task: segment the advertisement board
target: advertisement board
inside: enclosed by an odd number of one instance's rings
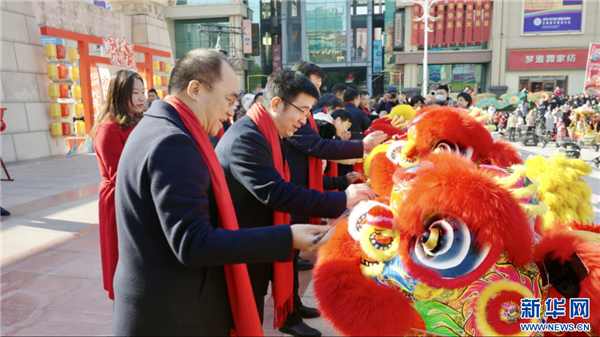
[[[523,13],[523,34],[557,33],[568,32],[582,32],[583,26],[583,0],[524,0]]]
[[[373,73],[377,74],[381,73],[383,61],[382,60],[383,57],[382,42],[381,40],[376,40],[374,41],[373,42],[373,50],[374,54],[373,61]]]
[[[589,52],[587,58],[586,74],[585,78],[584,89],[585,92],[596,97],[600,96],[600,43],[591,43],[590,45]]]
[[[243,53],[246,54],[251,54],[253,46],[252,45],[252,20],[248,19],[244,19],[242,24],[243,28]]]
[[[394,13],[393,28],[393,50],[402,50],[404,47],[404,11],[398,11]]]

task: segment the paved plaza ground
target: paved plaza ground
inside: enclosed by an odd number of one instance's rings
[[[97,203],[101,180],[95,155],[86,154],[68,158],[56,157],[6,165],[14,181],[0,183],[0,205],[10,211],[13,215],[1,218],[1,326],[0,335],[112,335],[112,304],[102,286],[100,251],[99,247]],[[596,222],[600,222],[600,170],[592,165],[593,173],[585,179],[593,189],[593,199]],[[301,297],[306,305],[317,306],[312,291],[312,271],[300,272]],[[266,335],[283,335],[272,328],[273,310],[272,298],[268,297],[265,312],[264,330]],[[554,144],[550,144],[544,150],[539,147],[524,147],[514,142],[525,157],[538,154],[549,156],[556,152]],[[321,318],[306,320],[309,325],[322,331],[324,335],[335,335],[335,331]],[[582,159],[589,162],[600,154],[586,147],[582,152]],[[314,261],[316,253],[304,256]]]

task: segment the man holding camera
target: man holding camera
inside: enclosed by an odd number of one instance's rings
[[[453,98],[449,96],[449,89],[448,85],[444,84],[443,84],[439,86],[438,87],[435,92],[431,92],[431,96],[428,100],[426,104],[427,105],[453,106]]]
[[[379,103],[375,111],[378,114],[383,110],[388,112],[389,114],[393,108],[397,105],[401,104],[403,103],[399,102],[398,91],[396,87],[390,87],[387,93],[383,96],[383,100]],[[402,95],[404,95],[403,92]]]

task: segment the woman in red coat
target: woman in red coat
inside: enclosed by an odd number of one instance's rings
[[[98,160],[100,172],[103,178],[99,201],[99,225],[104,289],[108,291],[110,299],[114,300],[113,281],[118,259],[118,246],[114,195],[118,163],[126,141],[133,128],[139,120],[146,104],[146,98],[144,94],[144,84],[139,74],[126,70],[119,70],[111,79],[105,102],[97,118],[92,134],[94,138],[94,145]]]

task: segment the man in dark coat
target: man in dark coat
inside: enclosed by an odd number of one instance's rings
[[[309,157],[331,160],[361,158],[365,150],[369,151],[384,140],[386,136],[377,143],[377,136],[372,136],[365,140],[343,141],[323,138],[311,126],[309,122],[299,128],[292,136],[283,139],[289,144],[286,160],[287,159],[290,169],[290,182],[309,190]],[[312,270],[312,262],[299,258],[299,251],[294,266],[294,302],[294,310],[285,323],[292,329],[297,326],[302,326],[303,330],[308,330],[301,318],[314,318],[320,315],[318,309],[304,306],[298,293],[299,286],[298,275],[299,270]],[[309,79],[319,91],[323,78],[327,76],[319,66],[311,62],[301,60],[296,63],[292,69],[299,72]],[[306,212],[300,213],[291,213],[291,223],[309,223],[310,217],[316,215]],[[332,183],[341,179],[346,180],[346,175],[334,178],[328,177],[322,178],[323,184],[332,187]],[[317,334],[317,330],[311,328],[312,333]],[[334,111],[325,111],[330,115]],[[348,183],[339,185],[347,187]],[[351,90],[356,91],[356,89],[347,89]]]
[[[358,107],[360,100],[360,95],[358,90],[354,89],[348,89],[344,94],[345,109],[350,112],[353,116],[354,121],[349,131],[353,132],[351,138],[352,140],[357,139],[361,140],[365,137],[363,132],[368,129],[372,122],[368,117],[364,111]]]
[[[398,91],[396,87],[390,87],[387,93],[383,96],[383,100],[378,104],[375,110],[375,112],[379,114],[381,111],[385,111],[389,114],[393,108],[397,105],[401,104],[403,103],[399,102]]]
[[[373,192],[366,185],[353,185],[344,192],[328,192],[322,193],[315,190],[307,190],[291,182],[286,182],[274,167],[272,150],[267,140],[255,122],[250,117],[246,116],[235,122],[223,137],[216,148],[216,152],[226,177],[241,229],[268,226],[273,217],[273,211],[295,214],[333,218],[340,216],[346,208],[361,200],[374,198]],[[304,75],[294,71],[285,70],[273,73],[269,78],[263,99],[261,103],[275,124],[280,137],[290,137],[307,122],[307,116],[319,95],[318,90]],[[264,299],[272,272],[272,264],[268,263],[247,264],[259,313],[263,311]],[[292,322],[288,319],[285,327],[281,328],[282,332],[295,335],[321,336],[319,332],[305,325],[299,316],[299,321]],[[288,143],[281,141],[281,150],[284,161],[289,150]]]
[[[308,245],[315,233],[324,231],[318,226],[257,226],[251,229],[228,230],[220,227],[218,214],[223,196],[212,193],[217,181],[221,187],[226,185],[224,176],[213,179],[213,174],[221,174],[205,158],[200,148],[213,150],[206,135],[215,136],[222,127],[222,121],[232,114],[232,104],[238,92],[237,76],[223,55],[217,51],[197,49],[189,52],[180,59],[172,71],[169,92],[187,108],[196,129],[207,130],[203,138],[197,138],[168,99],[155,101],[128,139],[119,162],[115,196],[119,246],[119,260],[115,275],[114,335],[229,335],[234,326],[232,307],[236,302],[230,303],[224,265],[291,260],[292,248],[312,250],[320,245]],[[247,288],[251,291],[250,283],[246,275]],[[250,305],[255,303],[250,295]],[[260,327],[257,314],[256,326]]]

